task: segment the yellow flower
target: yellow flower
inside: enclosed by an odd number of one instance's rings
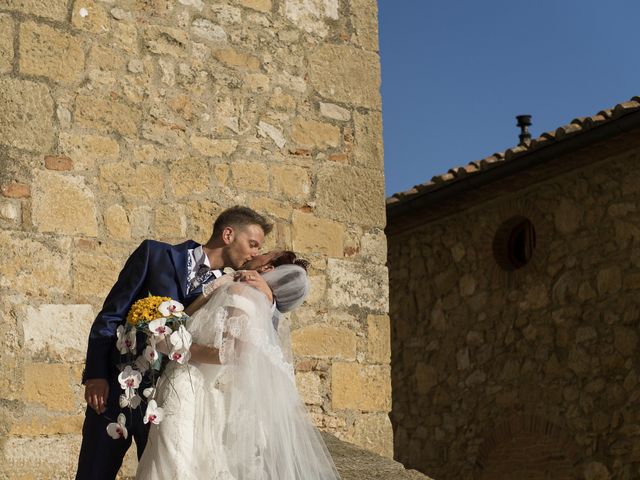
[[[148,297],[137,300],[132,306],[127,316],[127,323],[135,326],[144,322],[148,322],[160,317],[161,315],[158,310],[158,306],[165,301],[171,301],[170,297],[153,296],[149,295]]]

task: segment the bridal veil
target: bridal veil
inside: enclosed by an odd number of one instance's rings
[[[195,406],[198,417],[194,427],[193,459],[203,467],[199,471],[207,470],[206,465],[213,461],[217,466],[223,465],[232,479],[241,480],[325,480],[339,478],[328,451],[297,392],[287,329],[281,324],[279,333],[274,327],[271,304],[263,294],[245,284],[235,282],[220,287],[205,305],[192,316],[187,325],[194,342],[219,349],[221,365],[192,364],[202,373],[203,383],[212,385],[222,395],[224,405],[212,406],[199,395],[194,397],[200,404]],[[302,303],[309,287],[306,272],[296,265],[283,265],[263,275],[276,297],[279,308],[286,311]],[[223,409],[225,422],[221,425],[221,415],[202,411],[208,409]],[[223,452],[225,459],[211,459],[218,452]]]

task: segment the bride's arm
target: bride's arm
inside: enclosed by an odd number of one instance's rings
[[[190,361],[194,361],[199,363],[214,364],[221,364],[219,354],[219,350],[215,348],[202,345],[198,344],[192,344],[190,350],[191,356]]]

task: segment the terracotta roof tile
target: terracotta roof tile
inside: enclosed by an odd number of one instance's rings
[[[616,105],[612,108],[602,110],[595,115],[588,117],[579,117],[574,119],[567,125],[562,126],[553,131],[543,133],[525,146],[520,145],[510,148],[503,152],[499,152],[485,158],[471,162],[465,166],[455,167],[443,174],[434,176],[430,181],[420,184],[406,191],[395,193],[385,201],[389,204],[396,204],[411,199],[413,196],[434,190],[472,175],[476,175],[494,167],[498,164],[511,161],[531,151],[548,146],[610,121],[628,113],[640,110],[640,96],[634,96],[628,101]]]

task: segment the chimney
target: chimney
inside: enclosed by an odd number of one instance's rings
[[[532,115],[516,115],[517,122],[517,126],[522,130],[519,136],[519,145],[524,146],[528,146],[531,141],[531,135],[528,129],[532,124],[531,119]]]

